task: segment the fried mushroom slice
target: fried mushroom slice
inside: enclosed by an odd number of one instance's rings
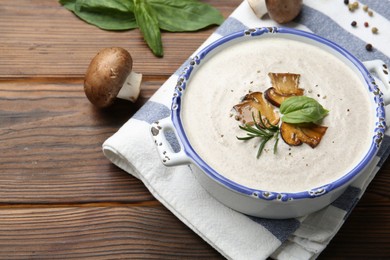
[[[244,124],[254,125],[253,118],[259,123],[259,111],[260,111],[263,123],[267,126],[271,126],[268,124],[277,125],[280,119],[279,114],[275,110],[273,106],[265,99],[262,92],[253,92],[246,95],[241,102],[233,107],[236,112],[238,113],[237,118],[239,120]]]
[[[271,80],[272,87],[266,90],[264,94],[266,99],[275,106],[280,107],[281,103],[289,97],[294,96],[302,96],[304,93],[304,89],[299,88],[299,84],[300,74],[286,73],[267,73]]]
[[[286,73],[273,73],[272,72],[268,73],[269,78],[270,76],[272,86],[277,94],[282,95],[288,96],[295,95],[299,95],[299,96],[304,94],[304,89],[299,88],[299,84],[300,74]]]
[[[303,142],[314,148],[319,144],[322,138],[327,131],[327,127],[319,125],[313,123],[297,125],[298,124],[291,124],[283,122],[280,127],[280,131],[282,139],[289,145],[296,146],[300,146]]]
[[[281,103],[291,96],[287,95],[281,95],[277,93],[276,94],[275,88],[271,87],[272,88],[268,88],[264,93],[264,97],[273,105],[277,107],[280,107]]]

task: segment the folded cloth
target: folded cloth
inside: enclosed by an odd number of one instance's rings
[[[390,131],[386,134],[380,150],[370,170],[354,182],[337,200],[327,207],[310,215],[296,219],[274,220],[247,216],[224,206],[208,194],[198,183],[187,166],[165,167],[161,162],[150,134],[150,123],[170,116],[170,105],[174,88],[179,74],[184,66],[188,63],[188,59],[161,87],[140,110],[111,137],[103,145],[103,151],[106,157],[119,167],[141,180],[154,196],[184,223],[228,259],[264,259],[268,257],[279,259],[312,259],[318,256],[337,232],[367,187],[390,153]],[[365,0],[360,2],[360,8],[351,13],[343,2],[338,0],[319,0],[317,1],[305,1],[300,16],[286,26],[313,32],[341,45],[362,61],[380,59],[390,65],[390,35],[384,32],[390,25],[390,1]],[[277,26],[271,19],[258,19],[245,0],[208,39],[199,49],[224,35],[240,30],[254,27]],[[378,33],[374,34],[362,24],[366,21],[378,28]],[[363,4],[367,4],[374,13],[371,17],[362,8]],[[372,43],[373,51],[366,51],[365,47],[366,43]],[[353,19],[358,23],[356,27],[350,26]]]

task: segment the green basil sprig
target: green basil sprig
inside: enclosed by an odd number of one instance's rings
[[[104,30],[128,30],[136,28],[140,28],[146,42],[154,54],[159,57],[163,57],[161,34],[160,30],[175,32],[195,31],[206,27],[213,24],[220,25],[224,19],[221,13],[216,9],[208,4],[202,3],[196,0],[58,0],[62,5],[81,19]]]
[[[133,1],[109,0],[110,1],[94,0],[60,0],[59,2],[67,9],[71,11],[81,19],[88,23],[96,26],[102,29],[107,30],[124,30],[133,29],[138,27],[133,11],[134,8]]]
[[[161,37],[161,33],[159,27],[159,25],[156,14],[155,15],[154,11],[149,5],[146,0],[134,0],[134,12],[138,26],[144,38],[148,45],[151,49],[155,56],[163,57],[163,49]]]
[[[213,24],[220,24],[224,21],[223,17],[217,9],[213,8],[209,5],[204,3],[193,0],[146,0],[156,11],[159,24],[161,29],[172,32],[195,31],[206,27]]]
[[[303,96],[294,96],[287,99],[283,102],[280,107],[280,111],[283,115],[281,119],[283,122],[295,124],[304,123],[308,123],[312,122],[314,123],[324,118],[329,112],[320,104],[314,99],[309,97]]]

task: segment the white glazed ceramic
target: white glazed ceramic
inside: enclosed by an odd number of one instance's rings
[[[332,42],[316,35],[298,30],[292,29],[271,27],[273,28],[258,28],[245,30],[228,35],[214,42],[199,52],[184,69],[178,80],[172,102],[171,117],[154,123],[151,127],[151,131],[163,163],[167,166],[172,166],[188,164],[199,182],[213,197],[233,209],[249,215],[270,218],[291,218],[305,215],[318,210],[328,205],[341,195],[348,185],[360,175],[365,174],[372,168],[373,160],[380,146],[386,127],[384,105],[390,103],[390,80],[386,65],[379,60],[362,63],[344,49]],[[368,152],[360,162],[349,172],[334,182],[324,184],[313,189],[292,193],[281,193],[265,190],[258,190],[246,187],[230,180],[215,171],[197,154],[188,141],[181,119],[181,101],[187,87],[187,83],[191,76],[210,53],[218,51],[229,45],[265,36],[270,37],[282,37],[297,40],[317,46],[325,50],[340,59],[351,67],[363,80],[371,99],[372,111],[366,111],[375,115],[375,129],[372,135],[372,142]],[[181,151],[174,152],[168,142],[165,134],[169,131],[174,131],[181,146]],[[382,82],[380,86],[382,91],[380,91],[375,79],[369,72],[375,72]]]

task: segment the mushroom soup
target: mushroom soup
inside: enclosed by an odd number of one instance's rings
[[[261,38],[234,44],[210,56],[192,75],[187,85],[181,110],[184,128],[189,141],[201,158],[217,172],[233,181],[251,188],[279,192],[297,192],[314,188],[336,180],[360,161],[371,145],[374,117],[371,113],[371,104],[361,79],[344,62],[316,46],[284,38]],[[256,138],[243,142],[236,138],[246,134],[239,127],[240,122],[234,119],[233,107],[249,92],[265,92],[271,85],[268,73],[293,73],[300,74],[299,87],[304,89],[304,95],[316,100],[330,112],[320,123],[328,128],[319,145],[313,148],[305,144],[298,146],[289,146],[280,138],[275,154],[273,150],[274,142],[267,142],[260,157],[256,158],[260,140]]]

